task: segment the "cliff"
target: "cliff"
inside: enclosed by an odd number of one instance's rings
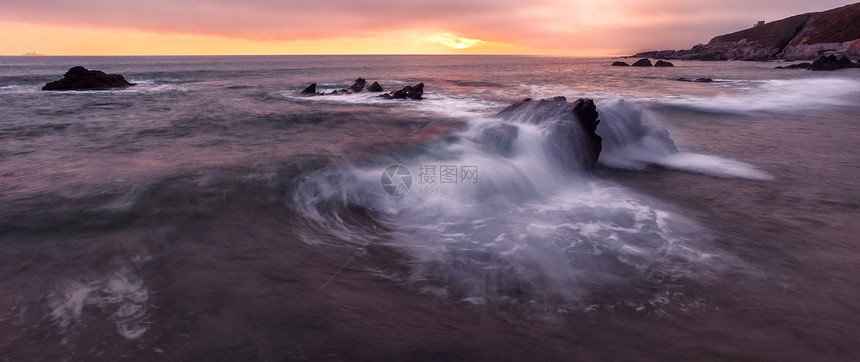
[[[777,59],[796,60],[816,59],[820,56],[831,55],[847,56],[852,59],[860,59],[860,3],[857,3],[822,12],[797,15],[732,33],[715,37],[706,44],[699,44],[688,50],[665,50],[638,53],[633,57],[649,57],[669,59],[698,60],[769,60]]]

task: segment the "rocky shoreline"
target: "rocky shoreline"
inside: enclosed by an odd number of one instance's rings
[[[665,59],[712,61],[733,60],[761,61],[774,60],[812,60],[831,55],[856,60],[860,59],[860,2],[822,12],[802,14],[772,22],[758,25],[751,28],[715,37],[706,44],[699,44],[687,50],[655,50],[637,53],[630,57]]]

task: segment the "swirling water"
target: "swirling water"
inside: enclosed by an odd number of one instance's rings
[[[264,56],[246,57],[0,57],[0,276],[0,357],[10,360],[216,360],[321,360],[846,359],[857,353],[860,306],[858,291],[858,158],[860,71],[825,73],[772,69],[775,64],[742,62],[677,62],[674,68],[618,68],[609,59],[505,56]],[[492,116],[518,99],[560,96],[593,98],[600,113],[603,150],[595,171],[571,167],[570,157],[554,147],[550,129],[540,124]],[[38,89],[75,64],[124,75],[138,86],[111,91],[43,92]],[[374,94],[304,97],[297,93],[313,81],[324,91],[348,87],[359,76],[390,90],[424,81],[424,101],[383,100]],[[407,193],[394,196],[385,191],[383,171],[398,164],[411,175]],[[502,147],[483,138],[501,127],[512,135]],[[712,77],[713,83],[677,82],[677,77]]]

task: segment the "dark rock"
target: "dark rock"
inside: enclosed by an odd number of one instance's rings
[[[380,92],[384,91],[384,90],[378,82],[373,82],[369,88],[368,86],[368,91],[375,92]]]
[[[628,66],[630,65],[625,62],[621,61],[616,61],[612,63],[612,66]]]
[[[358,78],[354,83],[349,89],[350,91],[354,93],[361,92],[366,84],[366,80],[362,78]]]
[[[859,66],[846,57],[839,58],[834,55],[827,56],[823,56],[818,59],[814,61],[808,69],[814,71],[829,71],[841,69],[852,68],[856,68]]]
[[[579,99],[573,102],[568,102],[564,96],[536,101],[528,98],[515,103],[498,113],[497,116],[507,120],[537,124],[548,124],[551,136],[549,144],[553,154],[564,163],[579,168],[594,169],[601,150],[602,138],[595,133],[599,123],[598,114],[595,104],[592,99]]]
[[[831,55],[832,56],[823,56],[813,62],[808,70],[818,71],[827,70],[839,70],[839,65],[836,57]]]
[[[671,62],[660,60],[658,60],[654,65],[654,67],[674,67],[674,66]]]
[[[651,67],[652,65],[651,61],[649,59],[645,58],[644,58],[642,59],[641,59],[632,64],[632,66]]]
[[[313,83],[311,84],[303,90],[302,89],[301,94],[316,94],[316,83]]]
[[[42,89],[51,91],[58,90],[102,89],[118,88],[122,88],[135,85],[126,80],[122,75],[116,74],[107,74],[101,71],[95,70],[88,70],[81,66],[75,66],[65,73],[63,79],[47,83]]]
[[[681,77],[681,78],[674,79],[678,81],[693,82],[711,82],[714,80],[710,78],[701,78],[693,79]]]
[[[860,68],[860,64],[854,62],[847,57],[846,56],[842,56],[837,60],[837,64],[838,64],[840,69],[851,68]]]
[[[501,111],[496,115],[502,116],[515,111],[518,109],[522,108],[526,105],[530,104],[534,100],[531,98],[525,98],[512,104]],[[565,98],[563,97],[556,97],[559,98]]]
[[[407,86],[399,90],[389,93],[381,95],[379,96],[389,99],[409,99],[418,100],[422,99],[424,84],[420,83],[414,86]]]

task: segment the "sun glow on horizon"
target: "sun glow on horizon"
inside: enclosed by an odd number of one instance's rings
[[[414,29],[393,35],[385,33],[362,37],[340,37],[316,39],[280,40],[256,40],[205,35],[159,33],[143,31],[84,27],[66,27],[7,22],[0,22],[0,33],[5,34],[0,55],[18,55],[34,50],[47,55],[221,55],[304,54],[456,54],[460,53],[479,54],[537,54],[534,50],[524,46],[459,37],[447,32],[423,37],[417,34],[434,34],[426,29]]]
[[[473,39],[458,37],[449,33],[439,33],[441,34],[436,34],[427,38],[428,41],[440,44],[444,46],[456,49],[464,49],[488,43],[487,41],[477,39]]]

